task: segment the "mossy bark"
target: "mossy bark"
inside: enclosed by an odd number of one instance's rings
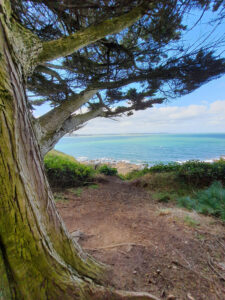
[[[7,268],[7,260],[4,255],[4,248],[3,250],[1,245],[0,248],[0,300],[9,299],[11,299],[12,298],[10,282],[9,280],[10,278],[9,270]]]
[[[117,33],[131,25],[141,18],[145,12],[149,8],[154,5],[144,0],[142,4],[134,8],[129,12],[121,15],[121,16],[111,18],[100,23],[92,25],[83,30],[81,30],[76,33],[69,36],[64,37],[57,40],[50,41],[43,44],[43,48],[38,57],[38,62],[41,63],[59,58],[60,57],[69,55],[78,50],[82,48],[103,38],[108,35]]]

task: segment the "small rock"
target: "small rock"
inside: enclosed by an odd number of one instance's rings
[[[169,294],[167,298],[167,300],[176,300],[176,297],[174,295],[170,294]]]
[[[195,297],[194,299],[190,293],[188,293],[187,296],[188,299],[191,300],[195,300]]]
[[[137,274],[137,271],[135,270],[134,269],[133,274]]]
[[[151,279],[149,279],[148,282],[150,284],[155,284],[156,283],[155,280]]]
[[[160,269],[157,269],[157,271],[156,271],[159,275],[161,273]]]
[[[225,262],[222,262],[218,263],[218,264],[222,270],[225,270]]]
[[[79,230],[77,230],[71,233],[72,238],[76,240],[77,241],[81,238],[85,237],[84,236],[84,233]]]
[[[134,245],[128,245],[126,251],[129,252],[132,250],[133,246]]]
[[[165,297],[166,295],[165,289],[164,289],[161,294],[161,297]]]

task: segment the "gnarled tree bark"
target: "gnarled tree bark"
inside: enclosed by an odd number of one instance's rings
[[[0,298],[5,300],[12,299],[22,299],[26,300],[39,299],[86,299],[94,299],[98,300],[109,299],[157,299],[151,295],[146,293],[141,294],[116,291],[99,285],[105,278],[105,267],[83,252],[79,245],[71,239],[57,212],[53,201],[53,197],[45,175],[39,146],[36,137],[27,103],[24,85],[27,72],[31,72],[34,60],[42,47],[38,39],[15,22],[11,15],[9,0],[0,0]]]

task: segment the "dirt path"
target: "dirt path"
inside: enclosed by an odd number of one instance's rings
[[[98,188],[93,187],[78,189],[70,189],[58,194],[58,198],[57,207],[68,229],[71,233],[78,230],[79,242],[86,250],[99,260],[112,266],[115,276],[112,276],[112,285],[120,289],[151,292],[163,299],[176,299],[203,300],[225,299],[225,227],[213,218],[201,216],[175,207],[154,202],[148,192],[116,178],[110,178],[108,182],[98,184]]]

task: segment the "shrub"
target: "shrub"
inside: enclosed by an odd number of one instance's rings
[[[151,170],[150,169],[146,167],[147,168],[145,168],[141,170],[134,170],[125,175],[124,174],[124,179],[129,180],[130,180],[136,179],[143,176],[151,172]]]
[[[221,160],[213,163],[209,163],[197,161],[189,161],[181,165],[180,166],[178,172],[178,176],[183,180],[190,184],[197,186],[205,186],[210,184],[215,181],[220,181],[224,183],[225,183],[225,161]]]
[[[153,173],[170,172],[175,172],[179,170],[180,166],[181,165],[175,162],[172,162],[167,164],[160,163],[151,167],[150,169],[149,167],[149,171]]]
[[[177,174],[174,172],[161,172],[159,173],[148,173],[134,180],[133,181],[133,185],[144,188],[146,188],[152,192],[154,192],[155,196],[154,198],[158,200],[161,196],[160,193],[165,193],[170,196],[170,200],[173,200],[178,197],[186,195],[191,193],[193,189],[192,187],[179,180],[178,179]]]
[[[225,160],[220,160],[212,163],[208,163],[194,160],[192,161],[188,161],[182,164],[175,163],[163,164],[158,164],[149,168],[146,168],[140,171],[134,171],[126,175],[126,179],[130,180],[131,179],[135,179],[140,177],[148,173],[156,174],[159,173],[172,173],[177,175],[177,180],[186,184],[197,187],[199,186],[201,187],[206,186],[210,184],[215,181],[220,181],[225,184]]]
[[[70,187],[83,185],[88,182],[92,181],[92,178],[94,171],[92,167],[81,164],[75,160],[72,156],[67,155],[61,152],[53,150],[46,155],[44,159],[44,163],[47,175],[51,186],[54,187]]]
[[[225,189],[220,182],[214,182],[209,188],[196,192],[193,198],[188,196],[189,197],[184,197],[180,198],[177,200],[179,205],[186,208],[191,210],[191,209],[195,210],[200,213],[208,215],[212,215],[218,217],[220,217],[224,222],[225,220]]]
[[[99,173],[109,176],[112,176],[117,175],[117,169],[115,168],[113,168],[107,165],[103,165],[99,167],[98,170]]]

